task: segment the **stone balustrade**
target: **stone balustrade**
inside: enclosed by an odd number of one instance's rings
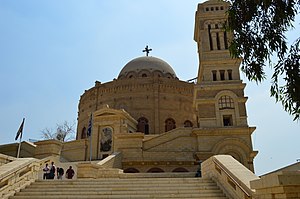
[[[0,166],[4,164],[6,164],[10,162],[11,162],[17,158],[15,158],[7,155],[1,154],[0,155]]]
[[[119,177],[120,174],[123,173],[122,166],[122,154],[119,152],[115,152],[106,158],[98,162],[91,162],[79,163],[77,166],[77,178],[94,178],[94,179],[106,177]]]
[[[13,195],[17,192],[29,185],[36,180],[39,179],[39,173],[41,173],[42,167],[47,163],[51,162],[51,157],[48,157],[40,160],[35,158],[17,158],[9,157],[8,155],[7,159],[6,164],[1,165],[0,170],[0,198],[5,199]]]
[[[33,158],[21,158],[14,161],[1,166],[0,169],[0,198],[4,199],[9,197],[10,196],[14,195],[14,193],[19,191],[21,189],[35,181],[38,177],[38,172],[40,168],[39,164],[37,163],[37,159]]]
[[[245,199],[250,199],[255,198],[255,190],[250,188],[250,181],[261,179],[253,173],[243,165],[231,156],[227,155],[217,155],[210,158],[203,162],[201,167],[202,169],[202,176],[205,178],[213,179],[229,198],[238,199],[244,198]]]

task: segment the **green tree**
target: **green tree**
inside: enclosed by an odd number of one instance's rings
[[[64,141],[68,141],[74,139],[75,135],[75,129],[74,131],[75,126],[75,122],[71,123],[70,123],[66,121],[65,122],[61,124],[57,124],[56,127],[56,132],[53,131],[53,129],[47,128],[46,128],[41,131],[42,135],[42,138],[46,140],[49,139],[53,139],[58,140],[64,142]]]
[[[271,88],[270,89],[271,96],[275,98],[277,102],[281,102],[285,111],[294,116],[294,120],[300,120],[300,38],[297,34],[298,38],[289,46],[286,36],[286,32],[294,28],[293,24],[296,16],[299,12],[300,0],[231,0],[231,5],[228,11],[228,17],[227,30],[233,32],[233,37],[229,49],[234,58],[240,57],[243,59],[241,67],[247,78],[251,81],[261,82],[266,78],[265,69],[267,65],[271,66],[273,71]],[[272,56],[276,56],[276,61],[272,61]]]

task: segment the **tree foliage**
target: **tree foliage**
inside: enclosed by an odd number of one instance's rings
[[[75,129],[74,131],[75,126],[75,122],[71,123],[64,121],[64,123],[56,125],[56,132],[53,132],[53,129],[49,128],[46,128],[41,131],[42,135],[42,138],[46,140],[49,139],[53,139],[58,140],[64,142],[64,141],[68,141],[74,139],[75,133]]]
[[[229,49],[233,57],[239,57],[243,58],[242,65],[242,70],[250,81],[262,82],[265,78],[265,68],[268,64],[273,68],[272,83],[270,92],[277,102],[281,102],[285,110],[289,113],[294,116],[294,120],[300,120],[300,37],[289,46],[286,36],[286,32],[294,27],[293,25],[296,16],[299,12],[300,0],[231,0],[231,5],[228,11],[228,18],[227,29],[233,33],[233,37]],[[276,56],[276,61],[272,61],[273,56]]]

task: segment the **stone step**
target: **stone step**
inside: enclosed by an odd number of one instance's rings
[[[133,195],[141,195],[141,194],[145,195],[149,195],[174,194],[179,194],[184,195],[189,194],[200,195],[219,196],[223,196],[223,193],[220,191],[210,191],[204,192],[206,191],[188,190],[184,190],[186,191],[180,190],[166,190],[162,191],[154,190],[144,190],[134,191],[130,190],[124,191],[125,190],[119,191],[94,191],[96,190],[88,192],[86,191],[76,191],[74,192],[68,191],[60,192],[62,191],[50,192],[19,192],[15,195],[18,196],[41,196],[62,195],[68,196],[75,195],[87,196],[94,195],[126,195],[124,196]]]
[[[50,196],[14,196],[9,198],[12,199],[71,199],[69,198],[76,199],[101,199],[105,198],[108,199],[112,198],[117,199],[129,199],[136,198],[140,199],[157,198],[157,199],[164,198],[175,198],[180,199],[178,198],[185,199],[189,198],[206,199],[227,199],[224,195],[220,195],[218,196],[214,195],[210,195],[200,194],[202,195],[196,194],[155,194],[147,195],[143,194],[125,195],[87,195],[83,196],[78,194],[70,195],[64,195],[54,194]]]
[[[207,181],[189,180],[175,181],[171,180],[161,181],[150,180],[138,181],[130,180],[132,181],[126,180],[125,180],[105,181],[107,180],[100,181],[102,180],[95,181],[93,180],[89,181],[61,180],[46,180],[44,181],[37,181],[33,184],[40,185],[46,185],[44,184],[51,185],[55,185],[60,184],[58,185],[66,184],[70,184],[71,181],[74,185],[78,184],[83,185],[88,184],[86,185],[93,184],[97,184],[101,185],[106,184],[133,184],[131,183],[140,184],[212,184],[215,182],[211,181]]]
[[[48,191],[49,192],[53,191],[53,192],[57,191],[58,187],[61,192],[66,191],[94,191],[95,189],[98,191],[117,191],[130,190],[135,191],[146,190],[144,191],[151,190],[156,190],[160,191],[161,190],[165,190],[166,188],[170,189],[185,190],[193,191],[191,190],[209,191],[219,190],[219,188],[215,186],[206,187],[192,186],[182,186],[174,187],[170,186],[150,187],[144,187],[134,186],[136,187],[129,186],[125,186],[105,187],[80,187],[68,186],[54,187],[32,188],[30,185],[29,187],[23,190],[20,191],[25,192],[44,192]]]
[[[129,186],[134,187],[159,187],[174,186],[189,187],[197,187],[201,188],[217,186],[216,185],[215,183],[158,183],[154,184],[148,183],[122,183],[117,182],[115,183],[98,183],[92,184],[94,183],[78,184],[69,184],[65,183],[49,184],[48,183],[40,184],[33,183],[30,187],[35,188],[49,188],[62,187],[66,188],[79,187],[89,188],[90,187],[94,188],[101,187],[121,187],[129,185]]]
[[[224,194],[212,180],[199,178],[145,178],[147,179],[139,178],[120,179],[118,178],[105,178],[101,179],[88,179],[66,180],[39,180],[17,193],[9,199],[48,199],[46,198],[56,199],[81,198],[79,199],[106,198],[124,199],[135,198],[143,199],[150,198],[180,198],[184,199],[188,198],[209,199],[226,199]]]
[[[206,189],[212,189],[217,186],[214,184],[208,184],[204,185],[200,184],[152,184],[154,185],[148,184],[105,184],[107,185],[102,184],[94,185],[95,184],[85,185],[79,185],[81,184],[73,185],[66,185],[68,184],[60,185],[52,185],[54,186],[48,185],[50,186],[44,185],[37,185],[33,184],[28,187],[28,189],[52,189],[50,188],[56,189],[60,188],[61,189],[66,189],[74,187],[78,188],[87,189],[94,189],[101,188],[110,189],[108,188],[114,189],[118,189],[124,187],[139,188],[146,189],[150,187],[157,189],[158,188],[167,188],[169,187],[180,188],[184,189],[189,188]]]
[[[209,179],[195,178],[109,178],[105,178],[105,182],[133,182],[131,181],[138,182],[147,182],[149,183],[154,182],[152,183],[161,182],[203,182],[211,182],[213,181]],[[37,180],[36,182],[43,182],[55,183],[59,182],[59,183],[63,182],[67,182],[71,181],[81,183],[88,182],[86,183],[95,182],[104,182],[104,180],[94,179],[84,179],[70,180],[66,179],[62,180],[58,180],[54,179],[56,180]]]
[[[98,194],[105,195],[113,195],[111,194],[120,195],[130,195],[141,194],[141,193],[146,195],[157,194],[197,194],[202,195],[200,194],[213,195],[219,195],[217,196],[224,194],[219,190],[205,190],[207,191],[199,190],[178,190],[174,189],[172,190],[122,190],[102,191],[74,191],[62,191],[58,190],[54,191],[50,191],[30,192],[19,192],[15,195],[33,195],[31,196],[38,195],[51,195],[55,194],[64,195],[73,195],[79,193],[82,195],[100,195]]]

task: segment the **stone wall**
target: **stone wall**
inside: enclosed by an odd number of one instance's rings
[[[257,198],[262,199],[293,199],[300,198],[300,170],[296,170],[294,171],[282,171],[269,174],[262,176],[261,179],[258,179],[251,182],[251,188],[256,190],[256,194]]]
[[[190,120],[196,127],[196,115],[192,106],[193,94],[193,88],[194,84],[185,82],[175,79],[151,77],[146,78],[120,79],[102,84],[96,84],[96,86],[86,91],[81,97],[79,105],[78,119],[77,138],[79,138],[83,128],[87,128],[89,119],[90,112],[94,112],[106,104],[115,109],[124,109],[137,120],[138,118],[143,117],[147,118],[149,122],[149,134],[159,134],[165,132],[165,120],[172,117],[176,122],[176,127],[183,127],[185,121]]]
[[[61,152],[61,156],[65,159],[69,161],[80,161],[87,160],[88,153],[87,148],[87,144],[88,140],[86,139],[82,139],[80,140],[76,140],[68,142],[63,143]]]

